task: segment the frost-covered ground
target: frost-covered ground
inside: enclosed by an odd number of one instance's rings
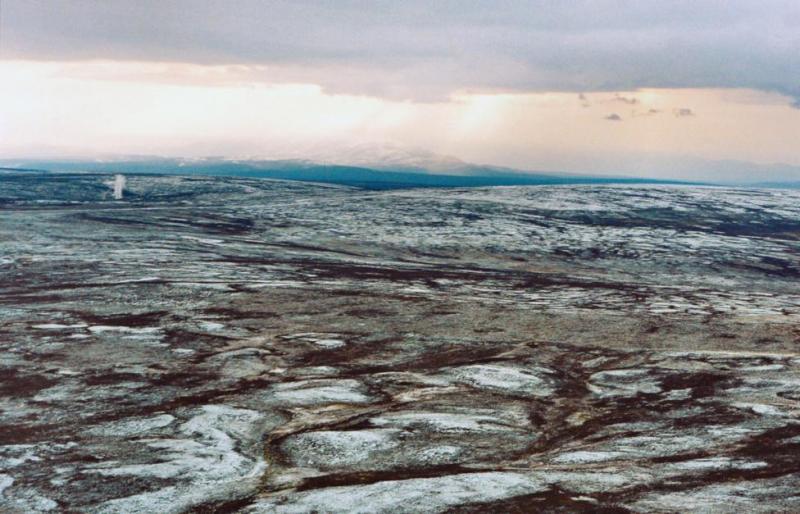
[[[128,176],[125,201],[112,201],[109,175],[0,175],[0,512],[473,512],[477,511],[740,512],[800,512],[800,194],[787,191],[676,187],[524,187],[376,192],[299,183],[237,179]]]

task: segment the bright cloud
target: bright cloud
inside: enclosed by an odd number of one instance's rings
[[[158,63],[70,62],[0,62],[0,97],[14,101],[0,101],[0,150],[7,154],[40,147],[88,152],[190,155],[241,155],[271,157],[305,157],[324,149],[367,141],[388,141],[456,156],[466,160],[535,169],[611,172],[620,160],[608,156],[648,153],[681,155],[707,159],[732,159],[799,164],[800,110],[791,107],[788,97],[749,90],[649,89],[617,92],[496,94],[455,93],[444,101],[421,103],[352,95],[331,95],[315,84],[267,84],[249,79],[250,71],[240,68]],[[612,114],[619,118],[615,124],[607,121]]]

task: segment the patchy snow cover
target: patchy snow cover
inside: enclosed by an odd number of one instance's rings
[[[274,385],[266,395],[265,401],[288,405],[315,405],[335,403],[351,403],[355,404],[372,402],[372,398],[367,394],[364,387],[359,381],[352,379],[343,379],[339,380],[310,380],[282,383]]]
[[[344,466],[350,466],[367,461],[377,452],[394,449],[400,446],[401,442],[397,438],[401,431],[394,429],[371,429],[369,430],[339,431],[323,431],[307,432],[291,436],[281,445],[281,449],[286,453],[295,464],[302,466],[329,468]]]
[[[91,433],[102,436],[115,436],[119,437],[132,436],[137,436],[170,425],[175,420],[174,416],[167,414],[162,414],[148,418],[144,418],[128,419],[103,425],[89,430]]]
[[[264,415],[252,410],[235,408],[225,405],[207,405],[202,407],[196,415],[180,425],[179,432],[186,438],[145,439],[140,441],[154,450],[155,463],[119,465],[115,463],[102,463],[85,467],[85,472],[101,474],[107,476],[137,476],[179,480],[178,485],[165,487],[158,490],[112,500],[98,506],[95,512],[103,513],[152,512],[170,513],[183,511],[190,506],[213,498],[228,497],[253,486],[265,468],[265,464],[256,451],[250,456],[243,454],[239,448],[240,441],[251,440],[264,429]]]
[[[630,508],[640,512],[701,512],[710,514],[767,513],[797,512],[797,506],[800,501],[800,474],[790,474],[784,476],[746,482],[736,481],[729,483],[714,484],[672,492],[652,492],[629,504]]]
[[[243,511],[248,514],[297,514],[313,512],[364,514],[373,513],[433,513],[444,512],[450,507],[472,503],[479,504],[547,490],[547,486],[541,481],[521,473],[501,472],[480,472],[444,476],[440,477],[379,482],[361,486],[333,487],[298,493],[280,494],[276,497],[260,500]]]
[[[529,430],[525,425],[525,420],[516,419],[506,413],[489,411],[485,409],[475,409],[476,413],[427,412],[423,411],[390,413],[369,419],[374,426],[384,426],[406,428],[423,428],[437,432],[497,432],[517,430],[523,427]]]
[[[446,372],[457,382],[462,382],[477,387],[525,396],[543,397],[552,395],[555,389],[553,381],[549,375],[548,370],[538,367],[524,368],[491,364],[480,364],[451,368]]]
[[[631,397],[640,394],[652,394],[661,392],[659,376],[654,375],[653,370],[643,369],[618,369],[598,372],[590,376],[587,387],[595,394],[601,397]]]

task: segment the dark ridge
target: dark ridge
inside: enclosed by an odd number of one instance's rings
[[[30,397],[35,395],[40,391],[49,387],[57,383],[57,380],[48,377],[40,374],[20,374],[18,370],[14,369],[3,369],[0,375],[0,395],[14,397]]]
[[[107,315],[98,315],[84,311],[73,313],[78,317],[88,324],[95,325],[117,326],[134,327],[134,328],[151,326],[158,323],[163,317],[169,314],[167,311],[157,311],[138,313],[127,313]]]
[[[23,173],[27,174],[34,173],[48,173],[48,170],[30,168],[14,167],[0,166],[0,172],[7,173]]]
[[[576,494],[571,494],[557,487],[554,487],[543,493],[524,495],[486,503],[477,503],[458,506],[446,510],[447,514],[474,514],[493,513],[516,514],[545,513],[581,513],[604,514],[627,514],[633,511],[617,506],[601,505],[585,500],[575,499]]]
[[[303,491],[328,487],[332,487],[375,484],[379,482],[426,478],[433,478],[456,474],[485,472],[485,470],[467,468],[454,464],[448,465],[434,466],[423,468],[403,469],[383,471],[370,471],[343,473],[333,473],[325,475],[307,478],[297,487],[297,491]]]
[[[196,514],[230,514],[238,512],[242,509],[252,504],[255,500],[255,496],[249,496],[242,498],[228,501],[218,502],[209,502],[197,505],[186,512]]]

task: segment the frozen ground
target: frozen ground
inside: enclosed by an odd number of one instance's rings
[[[786,191],[675,187],[524,187],[376,192],[300,183],[238,179],[128,176],[125,199],[112,201],[109,175],[0,175],[0,512],[479,512],[800,512],[800,194]]]

